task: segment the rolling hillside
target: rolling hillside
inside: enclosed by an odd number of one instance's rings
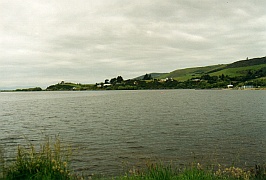
[[[227,65],[214,65],[212,66],[200,67],[190,68],[182,69],[173,71],[169,73],[159,77],[161,79],[168,78],[172,78],[180,81],[184,81],[190,79],[194,77],[200,76],[207,73],[207,72],[214,71],[221,69],[222,69]]]
[[[189,79],[194,78],[200,77],[205,74],[208,74],[212,76],[218,76],[223,74],[231,77],[240,76],[246,76],[249,71],[257,71],[261,70],[265,71],[266,69],[266,57],[263,57],[259,58],[255,58],[248,60],[242,60],[229,64],[223,64],[210,66],[200,67],[182,69],[176,70],[158,77],[158,78],[162,79],[167,78],[172,78],[179,81],[185,81]]]
[[[262,65],[264,64],[265,66],[266,62],[266,55],[265,57],[259,58],[254,58],[249,60],[247,59],[248,60],[243,60],[237,61],[231,64],[227,65],[227,68],[232,68],[245,67],[257,65]]]

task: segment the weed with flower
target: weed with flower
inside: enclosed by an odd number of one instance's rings
[[[10,180],[13,179],[46,179],[57,180],[74,179],[70,171],[68,164],[70,155],[71,155],[71,151],[66,151],[62,150],[61,144],[59,139],[60,138],[56,137],[55,142],[51,144],[49,137],[43,145],[42,144],[37,152],[36,148],[31,144],[25,147],[18,146],[17,155],[15,162],[4,170],[4,179]]]

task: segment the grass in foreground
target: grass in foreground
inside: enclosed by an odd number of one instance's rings
[[[7,167],[4,167],[2,178],[8,180],[22,179],[39,180],[39,179],[44,180],[63,180],[77,179],[77,177],[72,174],[69,165],[69,159],[71,152],[64,149],[62,149],[60,141],[57,136],[53,143],[51,143],[49,137],[43,145],[42,144],[37,152],[36,148],[31,144],[24,147],[18,146],[17,155],[15,162]]]
[[[2,175],[0,173],[0,179],[7,180],[22,180],[26,179],[33,180],[67,180],[90,179],[98,179],[107,180],[111,179],[118,180],[195,180],[248,180],[262,180],[266,179],[266,166],[255,166],[254,169],[248,169],[238,168],[233,166],[229,167],[224,167],[220,165],[202,167],[199,163],[193,163],[182,168],[175,168],[170,165],[164,165],[161,163],[147,163],[146,168],[138,169],[133,168],[122,176],[114,177],[101,177],[97,176],[82,177],[75,174],[69,165],[70,161],[71,149],[67,149],[62,148],[59,138],[57,136],[55,140],[52,144],[49,138],[47,140],[38,150],[31,144],[25,147],[18,146],[16,161],[12,164],[4,168]]]
[[[166,166],[159,164],[155,164],[147,165],[146,171],[134,170],[122,177],[113,178],[113,179],[124,180],[266,180],[266,175],[265,166],[256,166],[254,169],[246,170],[232,166],[228,168],[217,165],[217,167],[202,167],[202,165],[193,163],[193,164],[182,169],[172,168],[170,165]]]

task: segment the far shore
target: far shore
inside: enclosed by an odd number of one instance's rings
[[[266,90],[266,87],[263,87],[259,88],[248,88],[244,89],[238,88],[222,88],[216,89],[218,88],[206,89],[193,89],[196,90]],[[54,91],[49,90],[33,91],[28,91],[24,90],[26,91],[20,90],[21,91],[13,90],[0,90],[0,92],[52,92]],[[54,92],[63,91],[67,92],[72,91],[103,91],[103,89],[99,90],[55,90]],[[152,90],[194,90],[192,89],[149,89]],[[136,89],[139,90],[150,90],[148,89]],[[104,91],[108,91],[110,90],[106,90]],[[122,90],[117,90],[120,91]]]

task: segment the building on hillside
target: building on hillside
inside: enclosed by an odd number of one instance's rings
[[[106,83],[104,85],[103,83],[103,87],[111,86],[113,84]]]
[[[166,78],[164,79],[160,79],[160,82],[173,81],[173,78]]]
[[[159,81],[164,82],[168,81],[168,78],[164,78],[166,79],[162,79]]]
[[[227,88],[231,88],[235,87],[231,84],[227,85]]]
[[[196,78],[198,79],[192,79],[192,81],[196,82],[200,82],[202,80],[200,79]]]
[[[255,87],[252,85],[245,85],[240,88],[242,89],[251,89]]]

